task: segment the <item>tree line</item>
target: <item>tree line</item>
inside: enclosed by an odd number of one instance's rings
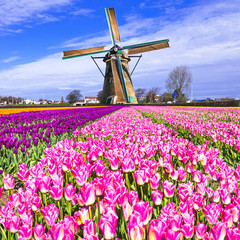
[[[141,88],[136,88],[135,93],[139,103],[156,103],[173,101],[178,102],[186,102],[188,99],[187,94],[190,89],[192,82],[192,74],[188,66],[182,65],[184,66],[178,66],[173,69],[169,74],[166,80],[166,87],[167,91],[161,94],[161,87],[152,87],[151,89]],[[73,90],[67,95],[66,99],[69,103],[73,103],[79,101],[82,97],[80,90]],[[101,103],[102,97],[102,91],[103,90],[99,91],[97,97]]]

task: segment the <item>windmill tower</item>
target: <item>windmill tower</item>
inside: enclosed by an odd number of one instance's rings
[[[169,40],[167,39],[131,45],[120,47],[121,42],[115,13],[114,8],[106,8],[105,10],[113,46],[111,49],[107,49],[105,46],[83,49],[66,51],[62,52],[64,53],[63,59],[75,58],[76,57],[91,55],[106,53],[105,57],[103,57],[103,60],[106,64],[106,68],[104,77],[103,92],[102,103],[107,104],[122,104],[132,103],[137,104],[137,99],[135,94],[129,69],[128,63],[131,59],[130,55],[142,53],[169,47]],[[116,43],[119,42],[119,45]]]

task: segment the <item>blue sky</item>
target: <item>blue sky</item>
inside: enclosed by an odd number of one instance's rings
[[[142,58],[132,77],[135,88],[143,88],[160,87],[162,94],[165,90],[165,82],[170,71],[178,65],[188,65],[193,75],[193,98],[202,99],[209,97],[240,97],[240,0],[222,1],[190,1],[178,0],[174,1],[150,0],[115,1],[111,0],[104,1],[84,0],[6,0],[0,3],[0,44],[1,48],[0,63],[0,95],[4,96],[9,95],[35,99],[44,98],[58,100],[61,96],[65,97],[71,90],[79,89],[84,96],[96,96],[98,91],[102,89],[103,83],[103,78],[90,57],[82,57],[66,60],[61,59],[63,50],[69,50],[100,46],[111,46],[111,42],[104,7],[115,8],[121,39],[124,45],[169,38],[171,47],[164,49],[143,54]],[[98,63],[104,72],[105,65],[100,59]],[[129,68],[132,68],[135,60],[131,60]]]

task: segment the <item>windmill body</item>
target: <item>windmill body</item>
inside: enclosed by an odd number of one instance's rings
[[[73,50],[68,51],[64,51],[63,59],[65,59],[77,57],[90,55],[107,53],[103,59],[106,64],[106,67],[104,79],[103,89],[102,104],[125,104],[130,103],[137,104],[137,98],[136,98],[129,69],[128,62],[132,59],[128,55],[133,54],[137,54],[150,51],[157,50],[163,48],[169,47],[168,39],[149,42],[138,44],[120,47],[115,42],[121,42],[117,24],[115,12],[113,8],[105,9],[112,41],[113,47],[108,50],[104,46],[85,49]],[[127,55],[126,50],[128,53]]]

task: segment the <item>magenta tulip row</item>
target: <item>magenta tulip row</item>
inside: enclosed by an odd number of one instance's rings
[[[14,190],[15,180],[9,173],[3,177],[3,190],[9,192],[9,201],[0,208],[0,220],[7,232],[8,239],[14,236],[18,239],[80,239],[88,240],[107,239],[153,240],[188,239],[210,239],[214,240],[233,239],[240,239],[239,221],[240,217],[240,192],[239,188],[240,174],[240,165],[235,169],[227,165],[218,155],[219,151],[215,149],[208,149],[206,144],[196,146],[188,140],[176,137],[176,133],[172,128],[168,129],[163,125],[154,123],[132,108],[123,108],[118,111],[74,132],[74,138],[58,142],[54,147],[45,149],[45,156],[34,166],[29,169],[22,163],[19,168],[18,178],[23,184],[18,190]]]
[[[193,135],[199,134],[202,136],[210,136],[214,142],[218,141],[218,140],[224,143],[235,147],[240,152],[240,109],[209,108],[201,108],[171,107],[172,108],[166,107],[135,107],[138,109],[145,112],[149,113],[153,113],[155,117],[162,119],[173,127],[180,127],[185,130],[189,130]]]

